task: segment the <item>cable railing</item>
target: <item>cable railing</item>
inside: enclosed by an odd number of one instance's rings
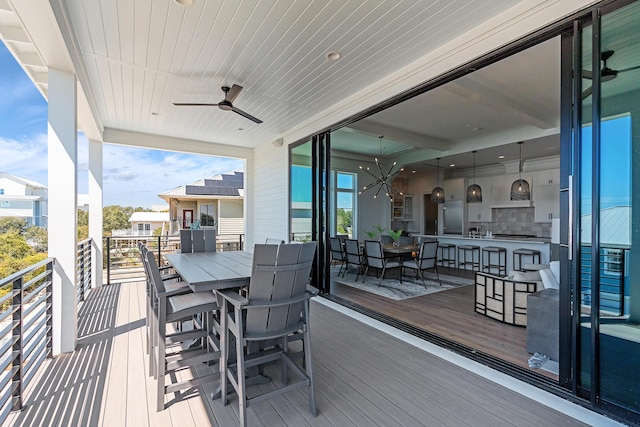
[[[23,404],[23,392],[45,359],[52,357],[53,334],[52,323],[52,281],[54,258],[48,258],[0,280],[0,357],[0,423],[4,421],[11,411],[20,410]]]

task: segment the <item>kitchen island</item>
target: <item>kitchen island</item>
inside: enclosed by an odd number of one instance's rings
[[[483,247],[492,246],[504,247],[507,251],[506,262],[507,267],[506,269],[507,273],[513,270],[513,251],[522,248],[536,250],[540,251],[540,264],[549,264],[550,258],[550,239],[538,238],[521,238],[499,237],[466,237],[459,235],[418,235],[418,237],[425,237],[436,238],[441,243],[446,243],[455,244],[457,247],[461,245],[475,245],[480,247],[480,251]],[[529,257],[523,257],[523,264],[530,263]],[[459,253],[456,248],[456,260]]]

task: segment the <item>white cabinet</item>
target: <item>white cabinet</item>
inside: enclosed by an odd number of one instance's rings
[[[445,192],[446,201],[453,200],[466,200],[466,191],[465,182],[464,178],[455,178],[453,179],[444,180],[443,184],[443,188]]]
[[[492,211],[491,207],[492,193],[492,179],[489,177],[485,177],[481,178],[476,178],[475,183],[481,187],[482,191],[482,203],[467,203],[468,222],[488,222],[492,221]],[[469,185],[473,184],[473,179],[469,179],[468,184]]]
[[[403,196],[395,196],[393,200],[392,209],[392,218],[395,220],[402,220],[413,221],[413,195],[405,195]]]
[[[550,222],[554,218],[559,218],[559,191],[560,187],[559,182],[560,175],[558,169],[554,170],[536,172],[533,177],[533,196],[535,211],[535,222]]]

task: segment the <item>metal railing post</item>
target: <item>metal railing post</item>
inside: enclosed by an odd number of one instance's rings
[[[243,249],[243,234],[240,234],[239,237],[239,250],[242,251]]]
[[[161,257],[161,236],[157,236],[158,256],[158,265],[160,265]]]
[[[52,260],[46,264],[46,270],[47,274],[45,279],[48,283],[46,290],[47,294],[46,303],[46,313],[47,319],[46,323],[47,327],[46,354],[46,358],[53,358],[53,273],[55,260]]]
[[[109,285],[111,284],[110,277],[110,260],[111,256],[110,249],[110,237],[106,237],[107,243],[107,284]]]
[[[81,255],[80,264],[80,296],[79,301],[82,301],[81,302],[85,300],[85,264],[84,243],[82,243],[80,247],[80,257]]]
[[[23,390],[23,360],[24,356],[23,349],[23,309],[22,305],[23,293],[23,277],[19,276],[13,283],[13,290],[14,294],[12,302],[14,311],[13,316],[13,321],[14,325],[13,330],[13,353],[18,355],[13,359],[12,366],[13,373],[12,377],[13,389],[12,395],[13,399],[13,411],[17,411],[22,408]]]

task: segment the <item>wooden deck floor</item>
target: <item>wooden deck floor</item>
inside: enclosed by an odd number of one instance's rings
[[[312,302],[312,333],[319,416],[311,417],[304,392],[298,391],[256,405],[249,410],[249,424],[253,426],[367,426],[371,425],[400,426],[541,426],[571,426],[586,425],[568,416],[340,313],[320,303]],[[147,364],[144,348],[144,284],[139,282],[107,286],[93,291],[80,310],[78,351],[47,361],[25,393],[25,410],[11,415],[4,425],[27,426],[53,425],[72,426],[176,426],[237,425],[237,402],[232,398],[230,406],[222,406],[219,400],[209,400],[207,390],[197,389],[178,397],[164,412],[155,412],[154,382],[146,376]]]

